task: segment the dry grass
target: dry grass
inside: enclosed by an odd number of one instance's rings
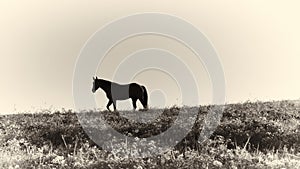
[[[300,104],[292,101],[280,101],[276,102],[258,102],[226,105],[221,123],[210,138],[199,145],[197,141],[204,117],[213,106],[200,106],[198,118],[193,128],[183,141],[178,143],[176,147],[156,156],[144,158],[126,158],[118,156],[118,152],[123,152],[129,156],[133,153],[137,153],[124,144],[118,146],[117,152],[106,152],[89,139],[78,121],[76,114],[71,111],[51,112],[38,112],[31,114],[21,114],[0,116],[0,168],[259,168],[300,168]],[[147,124],[133,116],[130,116],[130,112],[110,113],[106,111],[100,112],[110,125],[123,134],[141,139],[164,131],[170,126],[176,118],[179,108],[164,109],[162,114],[154,113],[161,110],[151,110],[154,117],[149,116]],[[93,116],[99,112],[85,112],[84,116]],[[95,124],[95,128],[99,129],[96,125],[98,121],[96,117],[88,123]],[[105,130],[105,126],[100,126],[101,130]],[[107,140],[113,142],[113,137]],[[151,143],[154,148],[157,143]],[[185,127],[183,123],[181,127]]]

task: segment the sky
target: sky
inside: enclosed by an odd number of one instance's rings
[[[215,47],[222,65],[226,82],[226,103],[232,103],[259,100],[263,101],[289,99],[300,99],[300,49],[299,45],[300,33],[299,10],[300,2],[289,0],[285,1],[269,0],[262,1],[258,0],[244,1],[237,0],[219,1],[215,0],[207,1],[183,1],[175,2],[171,0],[159,1],[146,1],[142,0],[128,1],[105,0],[97,1],[36,1],[30,0],[21,2],[14,0],[0,2],[0,75],[1,79],[0,88],[0,114],[24,112],[40,109],[74,109],[72,89],[72,80],[77,57],[87,40],[100,28],[113,20],[126,16],[138,13],[151,12],[164,13],[179,17],[192,24],[204,34]],[[194,75],[198,85],[199,104],[210,104],[212,97],[211,84],[206,70],[202,63],[196,60],[194,54],[187,48],[173,39],[155,35],[145,35],[130,38],[121,43],[108,53],[104,61],[113,66],[101,65],[95,74],[104,78],[111,79],[116,67],[124,57],[137,50],[145,48],[160,48],[174,53],[189,66]],[[166,106],[182,103],[180,90],[174,79],[167,74],[156,70],[150,70],[137,75],[132,80],[146,85],[149,91],[152,106]],[[98,91],[95,95],[99,108],[103,108],[107,101],[103,92]],[[120,102],[121,107],[132,106],[127,102]]]

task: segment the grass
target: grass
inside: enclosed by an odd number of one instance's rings
[[[90,139],[81,126],[75,113],[71,111],[49,112],[37,112],[30,114],[0,115],[0,168],[139,168],[258,168],[300,168],[300,106],[299,101],[274,101],[272,102],[249,102],[225,105],[221,122],[209,139],[201,143],[196,142],[202,129],[205,116],[215,106],[200,106],[196,122],[186,137],[173,148],[166,151],[159,155],[142,158],[129,158],[134,155],[142,155],[140,151],[135,151],[125,143],[117,146],[117,150],[110,152],[105,151]],[[91,127],[87,130],[107,130],[105,126],[99,126],[99,118],[97,119],[99,112],[107,123],[122,134],[140,139],[143,144],[143,139],[160,133],[166,130],[174,123],[180,109],[184,109],[188,113],[192,108],[180,108],[172,107],[164,110],[152,109],[146,114],[151,119],[146,122],[140,121],[129,112],[112,113],[105,111],[100,112],[92,111],[83,112],[79,114],[82,121],[86,120]],[[107,143],[113,142],[114,138],[107,137]],[[153,142],[148,146],[156,148],[157,143]],[[118,154],[127,155],[127,159]],[[186,128],[185,123],[179,127]],[[89,122],[89,118],[94,119]],[[152,114],[156,117],[151,118]]]

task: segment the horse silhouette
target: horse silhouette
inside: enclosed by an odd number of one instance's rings
[[[140,85],[136,83],[124,84],[120,84],[108,81],[109,80],[99,79],[98,79],[97,75],[95,79],[93,76],[93,83],[92,92],[95,93],[98,88],[100,88],[105,92],[107,97],[109,100],[107,105],[106,108],[110,111],[109,107],[112,103],[115,111],[116,111],[116,101],[119,100],[125,100],[131,98],[134,110],[135,110],[137,106],[136,103],[138,99],[146,110],[147,108],[148,110],[148,95],[145,86]]]

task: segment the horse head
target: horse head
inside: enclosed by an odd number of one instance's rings
[[[98,78],[96,75],[96,79],[94,76],[93,79],[93,84],[92,91],[94,94],[99,87],[98,82]]]

